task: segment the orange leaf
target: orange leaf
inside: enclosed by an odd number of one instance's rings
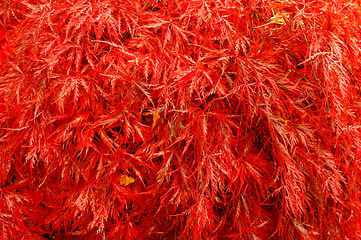
[[[120,177],[119,182],[121,186],[127,186],[135,182],[135,179],[130,176],[126,175],[127,174],[122,174]]]
[[[155,126],[158,119],[160,119],[160,114],[159,116],[158,112],[155,111],[153,114],[153,121],[152,128],[154,128],[154,126]]]

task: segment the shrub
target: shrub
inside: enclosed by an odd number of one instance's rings
[[[360,58],[361,36],[359,4],[343,0],[331,1],[309,0],[206,1],[202,0],[176,1],[156,0],[142,1],[8,0],[0,5],[0,77],[0,235],[2,239],[326,239],[358,239],[361,235],[360,162],[361,124]]]

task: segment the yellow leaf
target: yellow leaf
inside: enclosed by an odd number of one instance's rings
[[[119,182],[121,186],[129,186],[127,185],[131,184],[135,182],[135,179],[130,176],[126,175],[127,174],[122,174],[120,177]]]
[[[286,79],[292,71],[293,70],[289,69],[285,76]]]
[[[285,25],[286,24],[285,19],[288,19],[290,16],[284,12],[281,12],[277,13],[272,17],[269,19],[276,24],[283,25]]]
[[[155,126],[158,119],[160,119],[160,116],[156,110],[153,114],[153,121],[152,128],[154,128],[154,126]]]
[[[286,120],[281,117],[281,113],[278,111],[275,113],[277,114],[277,118],[281,121],[285,123],[287,126],[288,120]]]

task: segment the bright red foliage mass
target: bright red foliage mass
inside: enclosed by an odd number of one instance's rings
[[[359,3],[342,0],[213,0],[86,1],[66,0],[4,0],[0,7],[0,239],[299,239],[361,239],[361,88],[361,19]]]

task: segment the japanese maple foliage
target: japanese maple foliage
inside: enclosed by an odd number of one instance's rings
[[[216,0],[212,1],[198,0],[126,0],[122,1],[100,0],[5,0],[0,7],[0,239],[323,239],[361,239],[361,71],[361,18],[359,1],[332,0]]]

